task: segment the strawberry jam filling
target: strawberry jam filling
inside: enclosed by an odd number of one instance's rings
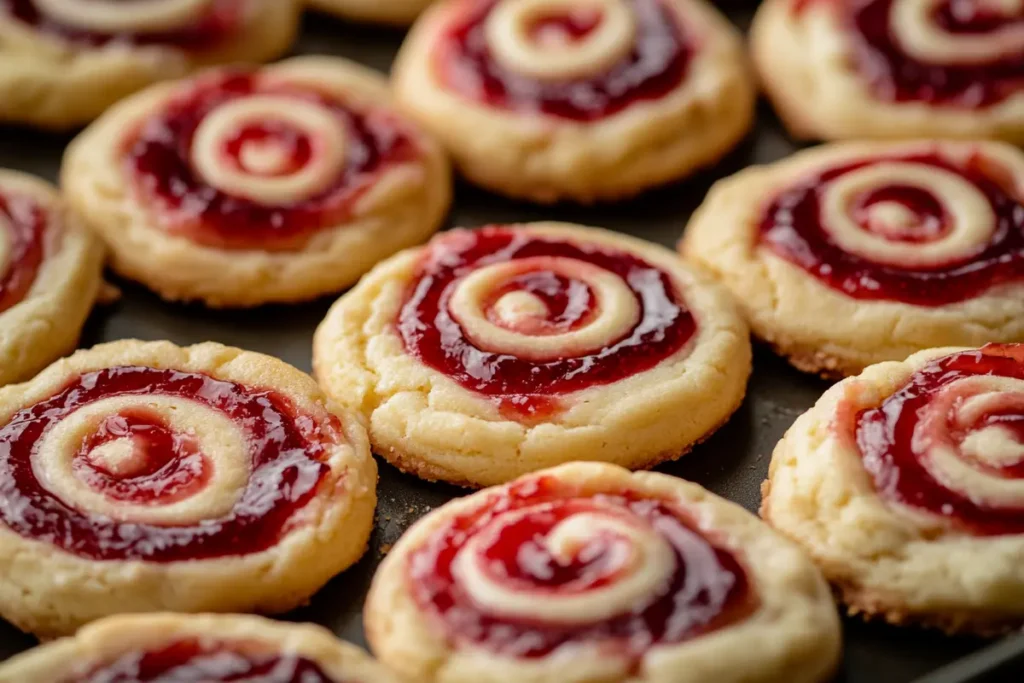
[[[893,102],[919,102],[968,108],[979,108],[997,104],[1019,91],[1024,81],[1024,41],[1019,47],[993,60],[982,61],[956,60],[952,53],[948,62],[920,58],[907,51],[893,30],[893,10],[897,0],[796,0],[797,11],[819,2],[834,2],[847,27],[854,66],[868,83],[875,97]],[[1024,16],[1010,16],[995,10],[996,4],[967,0],[944,0],[935,7],[927,20],[931,23],[926,30],[951,36],[983,36],[1009,29],[1024,29]]]
[[[449,640],[507,656],[539,659],[563,648],[595,644],[636,662],[652,647],[679,643],[744,620],[760,603],[742,565],[732,553],[706,537],[672,502],[648,498],[629,491],[580,496],[569,486],[547,476],[523,481],[492,495],[473,511],[460,515],[436,532],[410,559],[409,580],[417,602],[443,627]],[[478,601],[477,588],[460,577],[460,554],[471,552],[491,582],[526,599],[539,599],[548,605],[590,597],[603,603],[602,595],[613,595],[618,583],[631,581],[627,573],[647,571],[648,564],[624,568],[621,560],[635,539],[592,528],[589,538],[578,542],[570,558],[549,547],[559,528],[577,516],[595,514],[640,526],[640,533],[651,534],[668,549],[669,571],[651,582],[649,593],[620,605],[616,613],[594,620],[583,618],[577,609],[566,607],[564,618],[501,614],[488,610]]]
[[[5,195],[0,191],[0,228],[6,232],[7,250],[7,263],[3,264],[4,272],[0,273],[0,313],[21,302],[33,285],[44,257],[44,242],[48,220],[45,209],[29,198],[16,195]]]
[[[245,651],[252,648],[235,648],[233,643],[214,643],[190,639],[175,642],[160,649],[126,654],[93,670],[83,677],[75,679],[73,683],[173,683],[189,681],[200,681],[207,683],[349,683],[353,681],[338,681],[328,676],[316,662],[302,657],[265,654]]]
[[[872,476],[877,492],[884,498],[934,515],[976,535],[1024,534],[1024,485],[1015,503],[1005,500],[1005,484],[1024,480],[1024,345],[989,345],[979,350],[956,353],[933,361],[918,371],[898,390],[877,407],[858,412],[851,426],[866,470]],[[979,486],[987,479],[1000,485],[1000,499],[988,500],[984,489],[963,489],[965,477],[944,476],[945,472],[958,472],[941,463],[951,455],[979,477]],[[1017,391],[989,386],[972,387],[964,381],[999,381],[1007,379],[1021,382]],[[998,451],[1017,451],[1017,456],[997,462],[990,461],[995,435],[1005,444]],[[970,410],[970,402],[982,399],[986,404],[984,410]],[[953,392],[947,401],[937,405],[943,392]],[[985,448],[972,448],[972,440]],[[1000,395],[993,397],[992,390],[998,390]]]
[[[539,415],[558,408],[557,396],[618,381],[649,369],[683,349],[697,331],[697,323],[668,274],[635,255],[613,249],[523,233],[503,227],[490,227],[469,231],[454,231],[430,247],[419,265],[397,319],[397,329],[409,354],[470,390],[489,397],[512,414]],[[482,307],[493,315],[492,301],[515,291],[543,304],[544,315],[527,317],[513,327],[514,331],[540,339],[552,334],[572,332],[585,328],[599,311],[590,285],[571,273],[554,271],[542,265],[553,257],[594,266],[620,279],[639,309],[637,321],[599,347],[577,352],[570,350],[560,357],[532,358],[516,354],[512,349],[492,348],[473,342],[451,310],[452,298],[470,273],[510,262],[537,266],[507,279],[490,296]]]
[[[356,203],[390,167],[413,160],[419,151],[391,114],[381,111],[357,111],[334,98],[308,88],[265,81],[250,73],[231,72],[205,79],[145,121],[126,141],[124,160],[128,171],[143,202],[153,205],[166,231],[214,248],[279,250],[300,249],[317,231],[344,223],[352,214]],[[344,159],[334,176],[319,180],[314,190],[278,205],[219,189],[195,167],[194,139],[205,118],[223,106],[259,96],[287,97],[299,105],[329,112],[344,135]],[[254,178],[287,176],[301,171],[316,156],[342,153],[318,137],[318,131],[300,128],[282,116],[282,120],[246,121],[214,150],[219,163],[236,170],[251,168]],[[265,169],[256,166],[244,152],[264,148],[274,151],[273,165]]]
[[[0,13],[8,15],[37,31],[77,43],[95,46],[101,46],[112,42],[139,45],[162,45],[198,51],[216,48],[233,37],[244,23],[248,0],[215,0],[207,11],[187,25],[162,31],[148,31],[108,33],[94,31],[61,22],[58,18],[49,16],[40,8],[35,0],[0,0]],[[143,4],[148,0],[121,0],[126,4]]]
[[[98,560],[142,560],[166,562],[244,555],[272,547],[287,530],[295,514],[312,499],[329,468],[322,461],[325,444],[338,433],[338,425],[316,423],[312,418],[297,414],[286,398],[270,390],[256,389],[197,373],[121,365],[84,374],[73,379],[51,397],[15,413],[0,430],[0,520],[10,530],[26,538],[50,544],[75,555]],[[91,512],[59,497],[39,478],[33,460],[58,456],[40,450],[44,441],[62,421],[98,400],[128,396],[175,397],[221,413],[238,426],[249,460],[249,475],[233,507],[224,516],[178,525],[124,521]],[[211,454],[204,454],[192,434],[173,432],[170,426],[146,410],[125,410],[105,418],[77,449],[72,465],[76,478],[111,502],[154,506],[176,502],[202,490],[216,465]],[[122,451],[103,451],[119,439],[125,447]]]
[[[960,164],[936,154],[919,154],[868,161],[857,161],[813,175],[777,195],[761,219],[759,238],[761,245],[794,264],[837,291],[856,299],[897,301],[922,306],[941,306],[974,298],[999,285],[1018,282],[1024,277],[1024,206],[992,172],[994,165],[979,157]],[[972,251],[943,263],[905,267],[881,263],[843,249],[834,239],[822,216],[825,196],[844,175],[887,161],[907,162],[931,166],[966,179],[985,198],[997,223],[988,241]],[[849,209],[855,222],[868,233],[874,230],[865,217],[866,209],[883,202],[904,207],[914,219],[914,229],[903,234],[886,232],[884,236],[892,242],[927,244],[942,238],[950,232],[952,217],[942,198],[925,188],[895,183],[874,189],[858,198]]]
[[[535,112],[578,121],[593,121],[616,114],[637,102],[659,99],[678,87],[684,80],[696,49],[693,37],[687,34],[674,12],[661,0],[626,0],[635,17],[636,31],[633,48],[612,66],[592,75],[565,81],[542,81],[517,72],[501,64],[492,54],[485,37],[485,23],[498,3],[494,0],[477,0],[467,3],[466,9],[447,28],[437,55],[437,68],[447,86],[464,96],[492,107],[522,112]],[[539,46],[550,40],[572,43],[585,37],[595,29],[602,17],[586,12],[568,12],[563,15],[547,16],[536,22],[528,33]]]

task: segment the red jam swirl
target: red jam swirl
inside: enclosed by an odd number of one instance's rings
[[[154,32],[124,32],[115,34],[98,32],[64,24],[58,20],[48,16],[39,8],[34,0],[0,0],[0,14],[5,14],[38,31],[73,42],[97,47],[112,43],[139,45],[164,45],[189,50],[201,50],[214,49],[231,38],[243,24],[249,0],[215,0],[207,12],[197,17],[190,25],[168,31]],[[147,0],[121,0],[127,4],[145,2]]]
[[[569,81],[543,82],[506,68],[494,58],[485,38],[485,23],[499,0],[469,0],[465,9],[447,28],[437,52],[437,69],[447,86],[464,96],[497,108],[526,112],[535,112],[578,121],[592,121],[616,114],[636,102],[659,99],[679,86],[685,78],[696,48],[693,36],[688,35],[674,11],[661,0],[628,0],[636,19],[636,37],[633,49],[614,66],[597,75]],[[539,40],[552,26],[577,41],[597,26],[586,16],[566,15],[559,20],[551,17],[534,28],[533,35]]]
[[[854,66],[869,85],[874,96],[882,100],[898,102],[919,102],[968,108],[980,108],[997,104],[1019,91],[1024,78],[1024,51],[1007,54],[998,60],[980,63],[934,63],[922,60],[906,52],[891,28],[894,0],[796,0],[795,7],[799,11],[819,2],[832,2],[847,26]],[[1024,16],[1012,17],[1002,15],[974,0],[947,0],[937,6],[930,19],[934,24],[931,30],[954,34],[985,34],[1024,23]]]
[[[513,415],[535,415],[557,410],[557,396],[618,381],[649,369],[681,350],[697,331],[697,323],[666,272],[630,253],[521,232],[498,225],[470,231],[453,231],[434,243],[419,265],[398,316],[397,328],[408,353],[470,390],[488,396]],[[599,351],[541,361],[475,347],[451,313],[448,304],[461,279],[480,267],[535,257],[562,257],[593,264],[621,278],[635,295],[641,311],[639,321],[623,337],[614,340]],[[497,296],[513,289],[530,293],[548,304],[549,314],[543,329],[519,330],[527,333],[548,334],[572,331],[586,324],[596,312],[593,296],[586,284],[554,274],[536,270],[511,281]]]
[[[236,71],[205,79],[150,118],[126,142],[125,163],[144,202],[157,204],[165,230],[215,248],[281,250],[300,249],[316,231],[343,223],[350,215],[356,202],[388,168],[415,158],[419,150],[391,113],[380,111],[357,111],[327,94],[299,86],[268,82],[253,74]],[[191,163],[193,137],[204,118],[220,105],[252,95],[280,95],[315,104],[331,112],[345,131],[345,164],[341,173],[328,187],[313,196],[284,206],[264,204],[222,192],[208,184]],[[290,149],[289,169],[296,170],[310,160],[312,142],[304,131],[297,131],[282,122],[268,121],[262,125],[249,125],[226,143],[226,153],[237,158],[244,142],[271,138]]]
[[[772,202],[760,222],[759,243],[846,296],[864,300],[888,300],[923,306],[942,306],[976,297],[1001,284],[1017,282],[1024,278],[1024,205],[997,180],[994,162],[978,156],[961,165],[937,154],[917,154],[851,163],[814,175],[782,192]],[[903,268],[878,263],[844,250],[832,239],[822,221],[822,198],[831,184],[845,174],[884,161],[903,161],[934,166],[962,176],[975,186],[988,200],[996,217],[997,227],[988,245],[979,253],[965,254],[963,259],[926,268]],[[910,209],[924,227],[913,235],[899,237],[898,241],[925,241],[939,238],[949,229],[949,218],[942,199],[921,188],[893,185],[874,190],[853,207],[854,217],[865,206],[878,201],[896,202]]]
[[[91,671],[87,675],[70,680],[65,683],[180,683],[200,681],[206,683],[354,683],[338,681],[328,676],[316,662],[303,657],[261,654],[254,648],[237,647],[234,643],[212,643],[207,640],[188,639],[175,642],[157,650],[128,653]]]
[[[409,577],[416,601],[443,625],[449,639],[496,653],[523,658],[541,658],[569,646],[598,644],[637,662],[652,647],[680,643],[746,619],[760,603],[740,562],[730,552],[709,540],[671,502],[652,499],[628,491],[581,497],[570,486],[550,477],[540,477],[520,482],[489,497],[485,503],[451,521],[410,558]],[[671,576],[645,602],[607,620],[593,623],[550,623],[540,620],[519,620],[485,612],[472,599],[454,571],[456,556],[477,534],[510,516],[514,521],[503,526],[486,547],[483,559],[490,575],[519,591],[548,594],[557,601],[559,595],[580,595],[615,582],[618,577],[607,570],[616,551],[614,540],[597,535],[569,562],[552,557],[542,540],[556,525],[574,515],[611,510],[649,525],[673,548],[676,566]]]
[[[1024,345],[990,345],[978,350],[958,353],[933,361],[914,374],[907,383],[876,408],[859,411],[854,420],[854,435],[866,470],[873,478],[876,489],[883,498],[941,517],[969,532],[978,535],[1024,534],[1024,498],[1020,506],[988,506],[982,498],[951,490],[934,476],[927,466],[928,453],[920,448],[919,424],[937,393],[953,382],[974,376],[991,376],[1024,380]],[[985,411],[970,424],[950,427],[950,441],[961,444],[966,434],[996,425],[1007,431],[1017,443],[1024,444],[1024,396],[1006,400],[1000,407]],[[971,461],[965,453],[957,456],[968,461],[972,467],[992,477],[1005,480],[1024,480],[1024,463],[998,465]]]
[[[195,373],[145,367],[120,366],[82,374],[50,398],[19,411],[0,430],[0,522],[22,537],[56,546],[69,553],[94,560],[139,560],[169,562],[245,555],[269,549],[286,533],[294,515],[311,500],[329,469],[322,459],[326,445],[339,437],[339,426],[296,414],[288,399],[270,390],[257,389]],[[178,526],[119,521],[79,509],[50,492],[36,476],[32,460],[48,456],[38,451],[41,438],[75,411],[101,399],[126,395],[179,397],[225,414],[243,432],[250,459],[249,479],[233,508],[224,517]],[[209,464],[188,435],[168,433],[168,427],[144,414],[128,412],[108,418],[82,446],[73,468],[110,499],[153,505],[178,499],[203,486]],[[119,432],[143,434],[144,459],[132,469],[118,473],[89,462],[89,454]]]
[[[44,244],[48,222],[47,209],[38,205],[33,199],[12,194],[6,196],[0,189],[0,226],[7,229],[8,251],[8,261],[5,272],[0,275],[0,312],[5,311],[22,301],[34,283],[44,258]]]

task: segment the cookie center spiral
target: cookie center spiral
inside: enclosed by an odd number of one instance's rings
[[[554,479],[523,481],[487,499],[477,510],[454,519],[410,559],[410,576],[418,602],[441,619],[454,639],[518,658],[544,656],[563,646],[601,644],[634,658],[654,646],[681,642],[745,617],[757,604],[742,567],[728,550],[715,546],[669,504],[624,492],[580,496]]]
[[[894,0],[889,27],[896,39],[908,53],[924,61],[942,64],[976,64],[996,61],[1009,55],[1015,55],[1024,51],[1024,23],[1018,21],[1022,18],[1024,6],[1019,0],[990,0],[986,2],[973,2],[962,0]],[[992,27],[985,32],[951,31],[938,23],[937,16],[943,7],[948,7],[956,18],[969,21],[977,17],[984,17]]]
[[[633,14],[626,0],[502,0],[485,21],[485,37],[496,59],[508,69],[540,79],[569,80],[604,71],[628,55],[635,40],[636,26]],[[551,19],[561,19],[557,24]]]
[[[64,25],[100,33],[164,32],[190,25],[209,10],[215,0],[136,0],[129,2],[121,0],[34,0],[35,4],[42,13]]]
[[[914,374],[906,384],[878,407],[859,411],[855,421],[856,440],[866,469],[874,478],[878,492],[885,498],[935,515],[976,534],[989,535],[1024,532],[1024,345],[989,345],[979,351],[963,352],[936,360]]]

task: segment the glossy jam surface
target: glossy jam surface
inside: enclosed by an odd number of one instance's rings
[[[232,643],[213,643],[191,639],[178,641],[158,650],[130,653],[95,669],[85,676],[65,683],[316,683],[355,683],[351,681],[338,681],[326,675],[316,662],[300,657],[249,653]]]
[[[873,477],[876,488],[883,497],[942,517],[974,534],[983,535],[1024,534],[1024,506],[990,506],[983,501],[950,489],[930,472],[922,454],[915,444],[920,418],[938,392],[953,382],[974,376],[991,376],[1024,380],[1024,345],[988,345],[980,350],[957,353],[934,361],[915,373],[904,386],[885,400],[879,407],[862,411],[855,417],[855,437],[865,468]],[[1024,407],[1019,400],[1008,400],[998,408],[986,411],[967,424],[959,425],[951,436],[959,442],[965,433],[996,425],[1007,431],[1017,443],[1024,444]],[[973,467],[1003,481],[1024,480],[1024,464],[1017,462],[997,467],[990,464],[972,463]]]
[[[0,430],[0,522],[23,537],[51,544],[75,555],[100,560],[140,559],[161,562],[243,555],[268,549],[286,532],[293,515],[312,498],[329,467],[320,460],[337,426],[316,423],[312,418],[296,414],[289,401],[274,391],[251,388],[201,374],[124,365],[80,375],[50,398],[17,412]],[[33,459],[54,456],[38,452],[40,440],[59,423],[79,409],[101,399],[125,395],[178,397],[223,413],[243,432],[251,467],[246,486],[227,515],[184,526],[164,526],[116,520],[77,509],[49,491],[33,469]],[[108,417],[79,450],[73,467],[82,479],[112,500],[155,504],[172,502],[203,486],[213,455],[200,453],[188,434],[172,434],[166,425],[146,414],[130,412]],[[89,459],[102,444],[129,433],[143,438],[134,444],[146,452],[129,460],[133,465],[123,472]]]
[[[9,15],[38,31],[78,43],[100,46],[113,42],[143,45],[166,45],[189,50],[213,49],[231,38],[245,19],[248,0],[216,0],[204,15],[196,17],[191,25],[164,32],[129,32],[112,34],[97,32],[63,24],[57,19],[47,16],[38,6],[35,0],[0,0],[0,13]],[[140,4],[148,0],[120,0],[126,4]]]
[[[636,17],[637,33],[633,50],[611,68],[589,77],[568,81],[544,82],[515,72],[499,63],[493,56],[484,36],[485,22],[498,2],[491,0],[478,0],[467,4],[467,10],[451,23],[438,48],[438,69],[447,86],[465,96],[493,107],[517,111],[540,113],[578,121],[591,121],[612,115],[639,101],[658,99],[679,86],[685,78],[696,48],[693,37],[688,35],[673,12],[660,0],[628,0]],[[576,41],[597,26],[587,15],[568,15],[560,18],[552,17],[538,23],[532,33],[536,40],[542,41],[553,35],[566,36]]]
[[[398,317],[397,327],[407,351],[429,366],[450,377],[464,387],[494,399],[504,409],[514,414],[543,414],[557,409],[557,396],[610,383],[652,368],[684,347],[697,331],[697,324],[667,273],[637,256],[612,249],[535,236],[496,226],[463,232],[439,242],[427,252],[416,273]],[[509,261],[551,256],[571,259],[595,265],[621,278],[630,288],[640,307],[640,319],[625,335],[597,351],[541,361],[479,348],[469,340],[449,310],[449,302],[461,279],[478,268]],[[533,334],[555,334],[578,329],[594,316],[593,297],[586,284],[536,270],[511,281],[498,295],[512,288],[531,293],[549,304],[550,316],[537,327],[518,331]]]
[[[901,268],[875,262],[844,250],[835,243],[822,223],[822,194],[828,191],[830,183],[849,172],[858,170],[874,162],[862,161],[831,169],[794,185],[777,196],[765,213],[760,226],[760,243],[833,288],[856,299],[897,301],[922,306],[939,306],[962,301],[981,295],[994,286],[1024,280],[1024,206],[992,177],[992,163],[978,157],[961,166],[934,153],[891,158],[895,160],[931,165],[962,175],[988,199],[997,221],[997,227],[987,247],[980,253],[966,254],[962,260],[927,268]],[[878,189],[861,199],[861,204],[883,201],[900,203],[921,219],[924,229],[904,237],[900,241],[921,241],[941,237],[950,226],[941,199],[919,188],[896,185]],[[857,217],[859,207],[853,206],[853,217]]]
[[[505,655],[526,658],[542,657],[574,645],[600,643],[625,657],[639,659],[651,647],[679,643],[742,620],[756,609],[758,600],[744,569],[731,552],[712,543],[673,504],[628,492],[578,497],[559,481],[545,477],[522,481],[494,495],[474,511],[460,515],[439,531],[410,560],[410,577],[417,602],[443,624],[450,640]],[[515,518],[489,539],[481,559],[490,573],[515,590],[549,595],[554,602],[561,596],[578,596],[619,580],[615,573],[607,571],[617,550],[615,543],[598,535],[570,561],[552,557],[542,540],[565,518],[595,510],[612,510],[647,523],[673,548],[675,568],[668,581],[643,601],[611,619],[589,623],[552,623],[541,620],[522,620],[486,613],[470,598],[454,570],[456,555],[481,531],[504,516]]]
[[[44,245],[48,221],[46,210],[31,199],[13,194],[5,195],[0,188],[0,229],[7,231],[8,251],[7,263],[3,266],[4,272],[0,273],[0,313],[22,301],[34,283],[44,257]]]
[[[390,166],[415,158],[419,151],[391,114],[381,111],[358,112],[321,93],[282,84],[269,84],[248,73],[236,72],[201,81],[193,90],[175,100],[143,124],[140,130],[129,137],[124,160],[144,201],[155,203],[166,229],[204,245],[221,248],[300,249],[315,231],[342,223],[351,213],[354,204]],[[281,95],[322,106],[336,116],[346,132],[344,168],[337,178],[318,194],[286,205],[265,204],[217,190],[198,173],[191,160],[193,137],[204,118],[221,105],[251,95]],[[300,167],[309,159],[312,142],[306,135],[274,121],[247,125],[225,144],[224,153],[237,161],[243,143],[271,138],[290,149],[287,167],[278,170],[282,173]]]
[[[898,102],[921,102],[970,108],[997,104],[1020,90],[1024,82],[1024,52],[1010,53],[998,60],[978,63],[935,63],[922,60],[907,52],[891,29],[894,0],[796,0],[798,11],[819,2],[834,2],[844,16],[852,43],[854,64],[869,84],[876,98]],[[984,34],[1014,26],[1024,26],[1024,15],[1016,17],[1001,15],[996,11],[975,0],[945,0],[936,7],[927,30],[956,34]]]

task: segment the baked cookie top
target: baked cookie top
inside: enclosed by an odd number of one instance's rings
[[[156,86],[119,104],[76,139],[68,150],[62,174],[71,202],[110,243],[118,266],[167,294],[243,305],[247,297],[277,300],[321,294],[348,285],[375,261],[425,237],[436,228],[446,210],[451,190],[447,164],[437,144],[392,109],[385,80],[374,72],[342,59],[306,56],[258,69],[235,68],[210,71],[188,80]],[[175,256],[190,260],[191,282],[176,282],[174,271],[183,267]]]
[[[530,475],[446,505],[421,520],[397,542],[377,574],[365,610],[368,637],[376,654],[386,663],[416,680],[456,682],[509,680],[554,681],[821,681],[831,673],[840,647],[838,620],[828,589],[813,565],[796,549],[747,512],[690,483],[661,474],[635,473],[606,464],[574,463]],[[771,647],[761,646],[763,633],[773,633]],[[722,656],[739,648],[746,654],[741,658]]]
[[[274,683],[395,683],[394,676],[356,647],[337,639],[324,628],[308,624],[285,624],[253,616],[155,614],[111,617],[86,626],[74,636],[37,647],[0,665],[0,682],[47,681],[54,683],[99,683],[103,681],[201,681],[207,683],[225,681],[257,681]]]
[[[831,356],[841,369],[904,356],[920,348],[994,340],[1012,341],[1024,337],[1020,318],[1024,285],[1024,208],[1020,191],[1024,160],[1019,150],[1000,143],[911,141],[893,144],[852,143],[820,147],[765,167],[749,169],[717,184],[687,229],[681,246],[685,254],[715,270],[746,305],[756,330],[783,348]]]
[[[532,469],[573,458],[612,460],[638,468],[680,454],[724,422],[742,399],[751,359],[747,331],[727,293],[663,248],[606,231],[552,222],[445,232],[420,249],[401,254],[382,264],[334,306],[314,337],[314,371],[330,395],[370,417],[373,442],[385,452],[420,454],[416,459],[441,460],[446,449],[456,460],[478,453],[461,476],[470,483],[497,483]],[[428,469],[422,475],[460,480],[457,475]],[[443,435],[453,428],[462,435],[457,443]],[[687,421],[670,417],[678,410],[690,411]],[[717,389],[713,401],[702,394],[710,387]],[[401,430],[398,424],[418,425],[422,429]]]
[[[976,349],[933,349],[913,355],[904,362],[880,363],[830,389],[812,410],[799,418],[775,451],[762,512],[772,524],[807,547],[855,610],[882,614],[894,621],[921,621],[953,630],[993,631],[1020,623],[1024,614],[1024,576],[1019,567],[1024,521],[1020,480],[1024,449],[1024,344],[989,345]]]

